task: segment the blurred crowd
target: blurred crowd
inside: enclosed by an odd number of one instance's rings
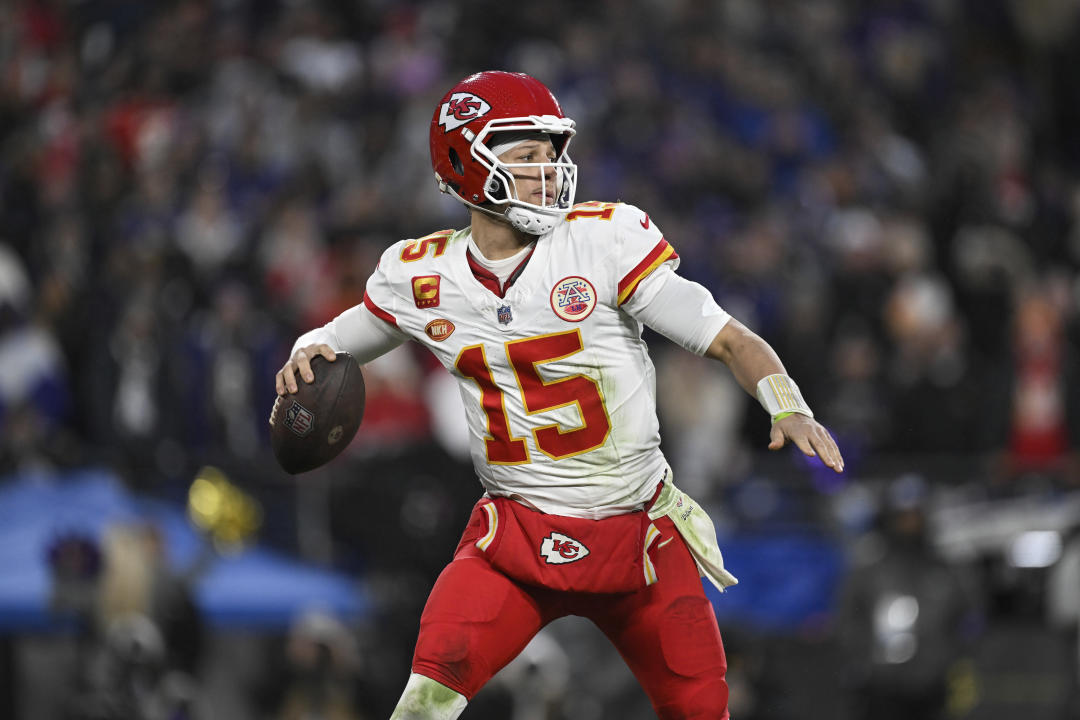
[[[730,311],[775,344],[821,415],[854,458],[892,453],[980,453],[1002,474],[1032,471],[1076,476],[1070,453],[1077,440],[1076,325],[1080,310],[1079,88],[1069,77],[1078,52],[1075,3],[964,0],[637,2],[629,13],[613,2],[510,6],[491,3],[262,1],[17,0],[0,7],[0,314],[2,467],[105,461],[144,485],[185,476],[207,456],[247,464],[265,456],[270,379],[297,334],[357,302],[378,254],[390,241],[467,221],[460,208],[435,192],[427,157],[426,128],[434,102],[456,78],[479,68],[527,70],[551,85],[580,129],[571,153],[582,167],[580,199],[624,200],[647,208],[681,254],[684,274],[709,286]],[[682,440],[673,453],[703,482],[717,459],[759,441],[761,418],[738,394],[715,388],[725,401],[704,408],[694,387],[725,383],[659,344],[664,419]],[[375,391],[365,435],[384,448],[429,441],[439,425],[425,392],[431,359],[407,353],[369,372]]]
[[[437,192],[428,161],[427,130],[435,103],[456,80],[478,69],[527,71],[551,87],[579,128],[569,152],[581,168],[578,200],[626,201],[646,209],[682,257],[681,273],[708,286],[725,308],[773,344],[848,458],[848,478],[879,472],[888,459],[948,458],[935,480],[979,481],[1001,494],[1025,478],[1073,489],[1080,479],[1080,114],[1080,5],[1070,0],[659,0],[522,3],[420,0],[12,0],[0,4],[0,473],[101,464],[117,469],[133,487],[161,492],[187,484],[197,467],[213,462],[250,487],[280,475],[268,457],[267,419],[274,398],[272,380],[298,334],[357,303],[381,251],[393,241],[468,222],[460,205]],[[455,396],[430,356],[407,346],[365,368],[368,408],[351,456],[381,470],[418,448],[435,457],[400,488],[414,510],[386,529],[414,539],[421,576],[392,579],[407,586],[446,559],[429,540],[452,536],[477,489],[463,469],[450,490],[436,478],[462,451]],[[747,474],[767,441],[767,417],[723,372],[651,335],[667,451],[685,488],[708,498]],[[355,548],[373,540],[342,517],[366,499],[353,487],[330,515],[338,542]],[[319,557],[317,537],[298,544]]]
[[[1077,52],[1075,3],[947,0],[855,2],[638,2],[629,13],[610,3],[505,6],[487,3],[256,1],[19,0],[0,10],[0,138],[0,274],[3,466],[104,460],[128,468],[137,482],[183,476],[206,455],[250,461],[265,456],[270,379],[297,333],[356,303],[380,250],[396,239],[466,222],[460,208],[435,192],[427,158],[426,129],[433,104],[452,81],[479,67],[527,70],[551,85],[580,129],[573,155],[582,168],[581,199],[622,199],[647,208],[682,255],[682,272],[710,287],[730,311],[775,344],[821,415],[854,457],[890,452],[996,454],[999,470],[1068,473],[1076,429],[1075,334],[1080,305],[1079,88],[1069,78]],[[376,391],[367,435],[393,445],[428,441],[433,431],[423,391],[431,360],[413,356],[370,371]],[[660,350],[661,377],[673,385],[661,410],[674,428],[737,429],[761,419],[736,396],[718,410],[683,401],[699,383],[721,382]],[[688,429],[682,453],[691,468],[703,451]]]

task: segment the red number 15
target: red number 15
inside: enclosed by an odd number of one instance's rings
[[[580,330],[576,330],[513,341],[504,344],[507,356],[513,369],[525,411],[530,415],[574,404],[581,417],[581,426],[565,431],[556,423],[531,429],[537,448],[553,459],[565,458],[592,450],[604,443],[610,431],[610,422],[598,384],[590,378],[579,374],[552,381],[545,381],[539,373],[538,365],[567,357],[583,350]],[[489,464],[522,464],[530,461],[526,439],[512,436],[505,409],[504,392],[494,383],[483,345],[464,347],[454,364],[461,374],[476,382],[481,391],[481,405],[487,417],[488,433],[486,447]]]

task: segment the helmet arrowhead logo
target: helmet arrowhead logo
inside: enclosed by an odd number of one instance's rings
[[[438,123],[448,132],[457,128],[488,113],[491,109],[491,105],[480,97],[468,92],[456,92],[451,94],[448,100],[441,105]]]

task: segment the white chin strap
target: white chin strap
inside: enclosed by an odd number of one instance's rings
[[[503,212],[499,212],[490,208],[470,202],[448,186],[442,192],[447,192],[468,207],[483,213],[497,220],[503,221],[509,224],[515,229],[525,233],[539,236],[552,231],[565,216],[569,210],[550,214],[517,206],[510,206]]]
[[[516,206],[512,206],[507,209],[504,216],[511,226],[517,230],[532,235],[543,235],[553,230],[558,223],[564,216],[564,213],[554,216]]]

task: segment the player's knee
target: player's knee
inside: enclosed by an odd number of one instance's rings
[[[686,717],[693,720],[726,720],[729,716],[728,708],[729,690],[725,681],[721,679],[711,683],[705,687],[700,689],[698,695],[691,700],[690,712]]]
[[[726,720],[730,717],[728,709],[728,688],[725,681],[721,678],[703,684],[669,704],[655,707],[658,717],[662,720]]]
[[[408,680],[406,687],[392,715],[390,720],[456,720],[467,705],[467,700],[463,695],[427,677],[413,673]]]

